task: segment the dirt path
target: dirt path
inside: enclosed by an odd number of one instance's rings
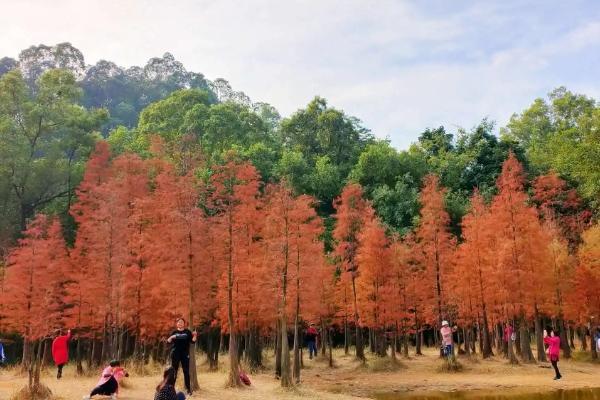
[[[553,372],[548,365],[535,364],[512,366],[499,357],[489,360],[471,360],[461,359],[465,371],[458,373],[447,373],[437,372],[441,363],[433,350],[424,355],[401,361],[402,365],[397,367],[386,361],[371,358],[366,368],[361,366],[350,356],[336,355],[336,368],[330,369],[324,361],[305,360],[305,368],[302,372],[302,386],[291,391],[283,391],[270,371],[250,376],[253,382],[252,388],[236,389],[224,389],[223,384],[226,380],[225,367],[218,373],[209,373],[200,368],[199,380],[202,388],[193,398],[214,400],[245,399],[337,399],[341,400],[373,397],[380,393],[398,393],[434,391],[481,390],[496,392],[516,391],[521,392],[539,392],[557,389],[570,389],[600,386],[600,364],[561,360],[560,365],[564,380],[552,381]],[[55,371],[49,371],[42,378],[59,400],[80,400],[95,384],[98,377],[75,378],[73,368],[69,365],[62,380],[58,382],[51,374]],[[118,397],[123,400],[152,400],[156,384],[160,381],[158,367],[151,376],[137,376],[133,373]],[[12,393],[26,384],[26,376],[15,376],[14,371],[1,371],[0,376],[0,400],[9,399]]]

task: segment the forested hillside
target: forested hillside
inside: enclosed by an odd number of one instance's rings
[[[276,371],[284,387],[300,383],[302,324],[318,321],[333,366],[331,334],[343,332],[345,352],[353,343],[358,361],[364,362],[367,342],[371,352],[385,358],[390,344],[394,360],[402,342],[407,356],[409,340],[420,355],[425,333],[436,332],[448,318],[459,325],[466,352],[474,351],[477,340],[484,358],[503,351],[511,363],[534,360],[530,339],[536,338],[537,359],[543,361],[543,323],[559,327],[564,355],[569,358],[575,333],[586,347],[600,314],[598,265],[600,189],[600,108],[594,99],[559,88],[513,116],[504,128],[485,118],[466,128],[425,127],[409,149],[397,149],[359,120],[318,97],[283,119],[270,104],[255,102],[220,79],[210,82],[201,73],[189,72],[169,54],[150,60],[146,66],[124,69],[106,60],[87,66],[81,53],[69,44],[28,48],[17,59],[0,60],[0,330],[23,340],[22,363],[41,365],[42,347],[53,330],[73,326],[79,330],[78,371],[82,371],[84,342],[90,368],[111,358],[131,357],[140,364],[160,357],[164,329],[174,317],[185,316],[191,329],[199,329],[211,368],[218,368],[219,342],[227,340],[230,386],[240,386],[240,356],[253,368],[262,368],[262,347],[271,342],[278,356]],[[505,324],[519,332],[517,338],[501,340]],[[292,365],[287,334],[294,337]],[[598,356],[591,341],[592,359]]]

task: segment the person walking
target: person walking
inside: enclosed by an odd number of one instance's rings
[[[177,393],[175,389],[176,373],[175,369],[171,366],[164,370],[163,376],[163,380],[156,388],[156,392],[153,400],[185,400],[185,395],[181,392]]]
[[[58,336],[53,340],[51,349],[54,362],[58,369],[57,374],[57,379],[61,379],[64,365],[68,363],[69,355],[68,349],[69,341],[71,338],[71,330],[69,329],[66,335],[61,335],[62,331],[60,329],[58,332]]]
[[[314,323],[311,323],[305,334],[307,344],[309,352],[309,359],[313,359],[313,353],[316,358],[317,355],[317,347],[316,343],[318,335],[318,332],[316,328]]]
[[[543,337],[544,344],[548,344],[548,355],[551,363],[555,371],[555,375],[554,380],[558,380],[562,378],[562,376],[558,368],[559,355],[560,351],[560,338],[558,334],[551,328],[546,329],[548,330],[544,330],[544,339]]]
[[[171,364],[174,370],[175,378],[176,379],[179,367],[181,365],[183,372],[185,385],[188,396],[192,396],[192,391],[190,382],[189,367],[189,349],[191,344],[196,342],[197,336],[197,332],[192,333],[189,329],[185,328],[185,320],[179,317],[176,321],[176,328],[167,339],[167,343],[172,343],[171,358]]]

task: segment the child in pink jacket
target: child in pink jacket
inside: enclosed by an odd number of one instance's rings
[[[554,369],[556,374],[554,380],[558,380],[562,378],[557,364],[559,360],[560,348],[560,337],[554,332],[553,328],[549,328],[544,331],[544,344],[548,345],[548,354],[552,365]]]

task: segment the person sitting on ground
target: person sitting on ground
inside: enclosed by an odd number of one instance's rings
[[[115,374],[119,376],[128,376],[125,370],[121,369],[119,360],[113,360],[103,371],[96,387],[91,391],[90,395],[83,398],[85,400],[90,400],[93,396],[98,395],[110,396],[112,400],[116,400],[119,387],[119,383]]]
[[[156,393],[153,400],[185,400],[185,396],[182,392],[176,393],[175,388],[175,369],[171,366],[165,369],[162,382],[156,387]]]

